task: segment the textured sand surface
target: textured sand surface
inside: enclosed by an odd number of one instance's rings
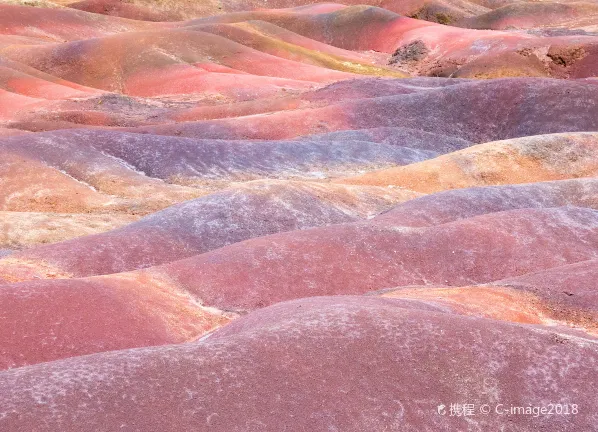
[[[0,0],[0,432],[379,431],[591,432],[598,430],[598,161],[598,6],[592,1],[420,0],[320,3],[309,0],[82,0]],[[551,408],[561,413],[497,413],[497,407]]]

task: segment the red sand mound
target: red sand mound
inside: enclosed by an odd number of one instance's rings
[[[173,261],[195,255],[248,239],[280,232],[299,230],[311,227],[350,222],[375,215],[397,203],[416,196],[408,191],[345,187],[335,185],[292,182],[252,182],[244,186],[239,186],[169,208],[117,230],[94,236],[88,236],[52,245],[42,246],[11,255],[5,263],[8,268],[15,263],[18,269],[23,263],[43,271],[47,263],[53,268],[78,277],[127,271]]]
[[[37,8],[0,4],[0,33],[4,34],[24,36],[55,42],[63,42],[69,40],[75,40],[91,38],[113,33],[138,30],[149,28],[149,24],[143,22],[103,16],[69,9],[59,9]]]
[[[589,260],[583,262],[572,264],[532,273],[515,278],[510,278],[495,282],[494,284],[537,293],[537,295],[548,299],[561,308],[574,308],[580,311],[579,318],[583,320],[595,322],[598,316],[598,300],[596,292],[597,276],[596,260]],[[563,316],[567,311],[557,309]]]
[[[433,227],[416,229],[389,225],[358,223],[316,228],[300,232],[283,233],[238,243],[195,257],[147,270],[150,274],[167,275],[179,286],[193,293],[207,305],[225,309],[252,309],[279,301],[315,295],[356,294],[395,286],[433,284],[460,286],[487,282],[593,258],[598,253],[597,214],[594,210],[567,207],[554,209],[521,209],[478,216]]]
[[[476,16],[457,20],[456,25],[470,28],[495,30],[546,27],[544,26],[557,27],[563,25],[567,27],[575,27],[589,24],[587,19],[591,19],[594,23],[598,22],[598,8],[595,3],[585,2],[572,2],[568,3],[546,2],[539,3],[527,2],[509,4]]]
[[[176,16],[172,13],[165,11],[161,11],[153,10],[149,7],[131,2],[125,2],[121,0],[86,0],[68,4],[69,8],[100,14],[114,16],[131,19],[145,21],[152,21],[157,22],[170,20]]]
[[[227,322],[230,319],[215,310],[203,308],[186,295],[166,286],[160,287],[154,284],[150,290],[140,285],[127,283],[127,278],[123,277],[112,285],[100,284],[89,281],[42,281],[2,286],[0,290],[0,302],[2,310],[0,317],[0,370],[68,357],[132,347],[160,345],[187,341]]]
[[[182,29],[147,32],[135,32],[50,46],[8,47],[3,51],[11,58],[61,78],[83,85],[131,94],[144,95],[192,93],[192,86],[198,86],[195,91],[205,91],[211,88],[210,79],[225,79],[239,87],[245,81],[244,88],[258,83],[258,76],[288,79],[279,81],[272,79],[263,81],[280,87],[287,85],[292,88],[290,80],[313,82],[323,82],[349,78],[350,74],[286,59],[258,51],[220,36],[203,32]],[[210,72],[197,68],[196,64],[213,64],[231,68],[239,72],[235,75]],[[299,88],[307,88],[306,83],[298,83]],[[218,91],[218,80],[212,91]],[[176,82],[182,87],[176,91]],[[252,74],[238,76],[242,72]]]
[[[313,134],[320,134],[333,131],[383,127],[405,127],[468,140],[474,142],[487,142],[495,140],[559,132],[591,131],[598,129],[598,84],[592,80],[558,80],[523,78],[501,80],[457,81],[453,85],[435,86],[436,80],[431,80],[433,87],[403,94],[345,100],[323,107],[278,112],[267,115],[199,122],[189,122],[173,125],[161,125],[136,128],[136,132],[203,138],[237,139],[241,138],[262,139],[281,139]],[[372,87],[388,86],[367,80]],[[360,81],[356,80],[354,85],[362,87]],[[401,80],[401,84],[408,84],[410,80]]]
[[[438,407],[459,399],[478,406],[485,404],[518,404],[519,398],[535,406],[550,400],[576,404],[573,394],[591,407],[597,404],[592,377],[598,358],[595,341],[552,330],[442,313],[420,303],[374,298],[314,298],[280,304],[240,319],[197,343],[99,354],[12,370],[0,373],[1,426],[6,430],[73,431],[89,428],[100,431],[129,428],[141,430],[167,430],[210,429],[226,431],[248,429],[276,431],[288,428],[311,430],[334,429],[352,431],[410,428],[416,430],[453,430],[466,427],[468,418],[438,414]],[[584,411],[580,402],[577,416],[509,416],[509,423],[522,431],[534,428],[592,430],[594,414]],[[494,430],[503,426],[505,418],[495,413],[475,416],[477,426]]]

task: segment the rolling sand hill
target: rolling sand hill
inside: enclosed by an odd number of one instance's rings
[[[0,432],[130,432],[430,431],[588,432],[596,430],[598,338],[598,10],[595,3],[581,1],[435,0],[317,3],[310,0],[231,0],[194,2],[185,0],[0,0]],[[498,413],[496,406],[548,407],[550,403],[566,408],[568,413],[519,415]],[[454,403],[472,405],[474,411],[455,416]]]

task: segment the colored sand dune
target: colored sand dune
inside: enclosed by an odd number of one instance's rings
[[[598,9],[594,2],[427,0],[326,3],[298,0],[151,1],[147,0],[0,0],[0,431],[14,432],[357,431],[597,431],[598,297]],[[560,406],[552,415],[525,409]]]

